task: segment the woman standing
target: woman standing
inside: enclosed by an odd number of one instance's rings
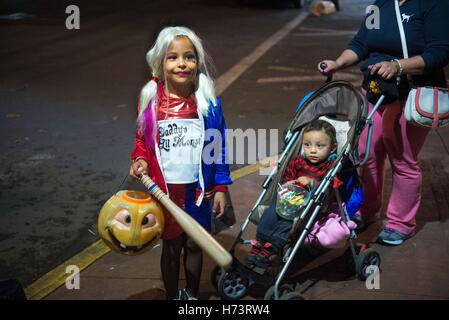
[[[403,59],[401,40],[395,10],[395,0],[377,0],[374,4],[379,10],[378,27],[370,28],[369,23],[363,22],[358,32],[348,46],[336,60],[322,60],[318,66],[321,73],[330,74],[364,60],[361,69],[363,73],[393,83],[398,76],[402,79],[399,88],[408,88],[407,75],[411,76],[412,83],[416,86],[429,86],[448,87],[443,70],[449,61],[449,1],[433,0],[399,0],[402,23],[404,27],[407,45],[410,58]],[[388,101],[381,105],[373,117],[374,121],[372,143],[368,162],[361,172],[365,195],[365,202],[361,209],[361,217],[364,222],[373,222],[379,218],[382,205],[384,170],[385,161],[388,156],[392,170],[392,189],[386,213],[387,220],[378,237],[378,242],[389,245],[399,245],[414,234],[416,224],[415,217],[420,205],[421,177],[418,156],[425,142],[429,129],[418,127],[406,122],[403,111],[408,89],[400,91],[399,98]],[[360,153],[363,158],[366,151],[366,141],[367,129],[360,137]],[[319,67],[323,62],[327,67],[323,70]],[[374,106],[370,103],[370,111]]]

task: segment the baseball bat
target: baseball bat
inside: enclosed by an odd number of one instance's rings
[[[232,257],[229,252],[224,249],[201,225],[183,210],[176,205],[152,180],[148,175],[142,174],[140,180],[154,197],[159,200],[175,219],[187,235],[192,238],[195,243],[205,251],[220,267],[225,268],[229,266],[232,261]]]

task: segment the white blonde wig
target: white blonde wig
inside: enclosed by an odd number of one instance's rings
[[[198,70],[195,96],[199,111],[206,117],[210,103],[216,107],[216,100],[215,95],[214,82],[210,76],[208,71],[206,58],[208,59],[207,55],[204,50],[201,40],[193,31],[188,28],[179,26],[174,27],[167,27],[161,30],[153,46],[146,54],[146,59],[152,71],[152,76],[162,80],[165,78],[164,71],[164,60],[169,46],[172,41],[178,37],[184,36],[189,38],[193,45],[196,51],[198,63]],[[152,110],[148,110],[153,114],[149,118],[155,122],[154,107],[158,100],[157,91],[157,82],[152,79],[141,90],[139,103],[140,109],[137,121],[141,129],[144,129],[144,113],[150,105]],[[154,124],[150,124],[151,131],[156,129]]]

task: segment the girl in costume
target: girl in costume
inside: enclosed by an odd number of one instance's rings
[[[212,212],[219,218],[224,214],[226,185],[232,183],[228,166],[226,162],[225,133],[225,126],[220,100],[215,96],[214,83],[208,72],[205,53],[200,38],[191,30],[185,27],[166,27],[159,34],[156,41],[145,57],[152,71],[152,78],[143,88],[140,95],[137,120],[138,128],[135,141],[135,147],[131,155],[130,175],[137,179],[141,172],[146,173],[179,207],[183,209],[207,230],[211,230]],[[195,299],[198,295],[202,266],[202,250],[183,231],[169,213],[165,211],[165,227],[162,239],[161,271],[167,299]],[[178,290],[181,251],[183,251],[186,282],[186,289]],[[210,141],[206,138],[211,131],[220,133],[219,141]],[[210,143],[220,146],[203,153]]]

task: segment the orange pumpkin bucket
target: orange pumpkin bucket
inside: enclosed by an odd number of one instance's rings
[[[98,230],[100,237],[113,251],[128,255],[137,255],[153,248],[159,241],[164,229],[164,218],[161,205],[149,194],[145,192],[128,190],[123,190],[118,192],[107,201],[103,206],[99,214],[98,221]]]

